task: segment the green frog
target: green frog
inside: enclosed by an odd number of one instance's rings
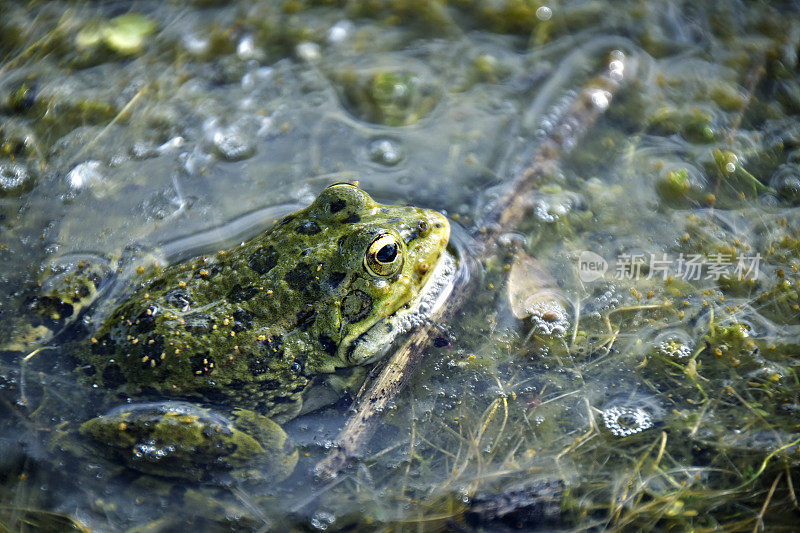
[[[175,264],[140,277],[133,294],[111,313],[90,337],[65,347],[85,383],[103,396],[106,412],[79,425],[82,440],[112,459],[144,473],[201,480],[221,473],[236,479],[285,479],[294,469],[298,454],[279,425],[303,412],[319,377],[373,362],[383,353],[397,314],[413,306],[447,248],[450,229],[447,219],[435,211],[407,206],[382,206],[355,185],[340,183],[326,188],[309,207],[289,215],[257,237],[233,249]],[[88,292],[80,283],[74,299]]]

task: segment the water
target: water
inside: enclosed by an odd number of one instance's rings
[[[58,531],[73,521],[98,530],[175,527],[336,530],[347,527],[439,530],[466,523],[471,501],[494,502],[504,494],[534,494],[536,486],[563,484],[557,528],[789,528],[796,514],[798,370],[800,236],[798,214],[800,167],[799,7],[794,3],[488,2],[257,2],[234,6],[219,2],[169,3],[5,2],[0,12],[0,345],[14,341],[26,322],[23,308],[48,270],[76,258],[121,258],[132,272],[140,262],[176,260],[232,244],[255,234],[275,217],[309,202],[328,183],[356,180],[380,202],[427,206],[446,212],[462,237],[480,225],[490,205],[548,136],[581,89],[609,63],[628,81],[610,103],[598,92],[593,104],[607,108],[597,123],[529,196],[530,213],[488,260],[469,274],[479,288],[454,322],[448,324],[358,462],[333,482],[313,481],[311,473],[351,411],[347,398],[285,426],[302,451],[299,466],[287,482],[217,488],[139,477],[92,459],[73,465],[47,448],[48,437],[63,420],[82,411],[85,392],[58,360],[58,345],[35,354],[47,371],[26,374],[17,351],[0,356],[0,517],[13,530],[35,523]],[[530,290],[522,316],[509,301],[509,271],[520,257],[533,257],[555,281],[558,305]],[[44,383],[59,416],[43,421],[28,400]],[[502,523],[486,513],[477,522],[490,531]],[[465,236],[462,253],[475,248]]]

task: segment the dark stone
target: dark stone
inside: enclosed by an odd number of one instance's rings
[[[349,392],[345,392],[344,396],[343,396],[336,402],[335,407],[338,412],[343,413],[347,411],[354,403],[354,399]]]
[[[476,495],[471,502],[469,508],[464,515],[467,523],[474,527],[484,527],[489,529],[506,528],[521,530],[528,530],[539,527],[550,526],[558,522],[561,514],[561,506],[564,486],[562,481],[553,481],[533,485],[520,489],[497,494]]]

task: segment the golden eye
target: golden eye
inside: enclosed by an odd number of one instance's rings
[[[383,234],[375,239],[368,248],[365,258],[365,266],[368,272],[377,276],[389,276],[394,274],[400,270],[403,264],[403,256],[402,249],[395,236],[391,234]]]

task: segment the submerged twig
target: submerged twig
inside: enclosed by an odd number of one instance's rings
[[[528,194],[537,187],[543,177],[553,172],[563,156],[570,153],[601,114],[605,111],[620,87],[624,77],[625,59],[621,52],[616,51],[605,72],[588,82],[535,151],[525,169],[515,177],[494,205],[483,226],[476,231],[476,240],[481,246],[477,254],[478,261],[488,258],[493,251],[499,237],[517,226],[528,211]],[[323,478],[335,477],[348,460],[361,452],[375,431],[383,413],[390,407],[392,401],[407,383],[420,364],[423,352],[438,330],[438,324],[448,321],[460,309],[476,286],[463,279],[456,279],[451,295],[445,304],[421,327],[413,332],[406,342],[397,350],[378,376],[358,399],[358,408],[338,436],[336,448],[316,466],[316,473]]]

